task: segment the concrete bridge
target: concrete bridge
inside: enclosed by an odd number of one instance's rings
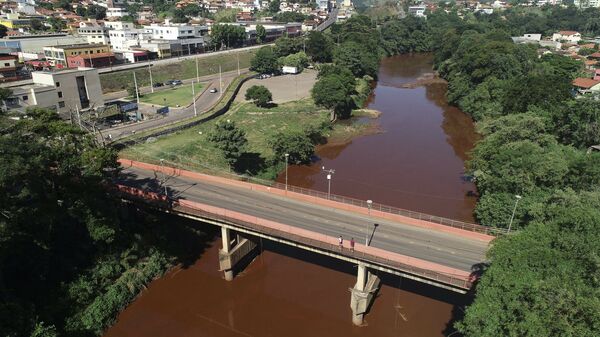
[[[263,238],[315,252],[358,265],[357,282],[350,290],[353,323],[360,325],[379,287],[379,279],[369,271],[382,271],[464,294],[472,287],[473,272],[485,259],[485,253],[494,234],[490,228],[375,204],[368,205],[363,201],[335,196],[328,198],[327,194],[283,185],[273,187],[207,175],[165,166],[138,162],[122,159],[123,173],[117,184],[125,200],[144,203],[163,211],[221,227],[222,247],[219,256],[219,264],[226,280],[232,280],[243,264],[238,262],[251,258],[255,252],[257,238]],[[348,242],[352,237],[356,243],[353,250]],[[343,246],[339,246],[339,235],[344,238]]]

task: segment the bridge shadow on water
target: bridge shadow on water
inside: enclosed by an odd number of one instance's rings
[[[408,292],[442,302],[448,303],[453,306],[450,319],[441,333],[445,336],[451,335],[455,337],[461,336],[453,327],[455,323],[463,318],[464,314],[464,308],[472,302],[474,293],[472,291],[464,295],[430,285],[380,271],[371,271],[381,279],[381,286],[389,287],[404,292]],[[317,265],[337,272],[346,274],[356,278],[357,270],[357,265],[352,263],[340,260],[327,256],[268,240],[262,240],[262,244],[258,248],[262,251],[267,251],[281,255],[304,262]],[[486,266],[473,266],[474,270],[478,270],[483,271]],[[377,305],[377,298],[371,305]]]

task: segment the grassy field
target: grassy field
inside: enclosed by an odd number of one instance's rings
[[[223,54],[200,58],[198,60],[199,75],[201,76],[218,73],[220,64],[223,72],[229,71],[237,69],[239,56],[239,64],[240,68],[249,68],[251,59],[257,50],[251,50],[235,53]],[[152,69],[153,82],[163,82],[173,79],[188,79],[196,77],[196,63],[194,59],[190,59],[170,64],[153,66]],[[104,93],[125,90],[127,86],[133,83],[133,70],[103,74],[99,75]],[[135,71],[139,86],[150,86],[148,67],[144,67]]]
[[[146,103],[164,106],[175,107],[178,105],[184,107],[192,103],[192,94],[191,85],[185,84],[168,89],[157,91],[154,93],[146,94],[140,97],[140,101]],[[198,95],[203,87],[203,84],[195,82],[194,87],[196,95]]]
[[[269,141],[277,132],[298,131],[305,130],[309,127],[318,127],[328,122],[328,112],[315,106],[311,98],[287,103],[268,109],[256,107],[253,103],[234,103],[228,113],[214,120],[165,137],[161,137],[150,143],[144,143],[124,149],[121,155],[127,158],[155,162],[163,158],[169,163],[190,169],[212,173],[227,172],[229,168],[220,151],[209,142],[207,136],[219,121],[229,120],[235,122],[241,129],[245,131],[248,142],[247,152],[252,154],[243,159],[247,161],[256,161],[255,165],[259,166],[263,163],[268,163],[272,158],[272,151],[269,145]],[[269,172],[271,178],[276,169]]]

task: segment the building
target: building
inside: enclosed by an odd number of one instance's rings
[[[426,6],[422,5],[420,6],[409,6],[408,11],[409,15],[411,15],[417,17],[426,17],[425,13],[426,9]]]
[[[591,7],[599,8],[600,6],[600,0],[574,0],[574,6],[580,8],[593,8]]]
[[[553,34],[552,39],[554,41],[561,41],[559,42],[565,41],[571,43],[576,43],[580,41],[581,39],[581,34],[575,31],[560,31],[558,32]]]
[[[88,68],[94,68],[109,67],[117,63],[114,53],[100,53],[96,54],[80,55],[67,57],[67,66],[70,68],[77,68],[81,67]]]
[[[29,28],[31,25],[31,19],[29,18],[23,18],[17,13],[10,13],[6,15],[6,18],[0,18],[0,25],[2,25],[10,29],[14,29]]]
[[[24,109],[30,107],[35,107],[55,109],[58,113],[69,114],[88,109],[94,109],[103,106],[104,102],[98,72],[96,69],[86,68],[79,68],[75,69],[67,69],[48,71],[32,72],[32,78],[33,84],[13,87],[11,88],[12,94],[10,98],[6,100],[7,106],[11,109]]]
[[[596,80],[589,78],[576,78],[572,83],[575,89],[579,94],[596,93],[600,92],[600,80]]]
[[[126,51],[133,47],[139,46],[140,39],[141,39],[144,31],[140,29],[112,29],[108,31],[110,44],[113,50],[117,52],[120,51]]]
[[[128,16],[129,14],[125,8],[115,7],[109,7],[108,9],[107,7],[106,16],[108,18],[121,18],[125,16]]]
[[[13,55],[0,55],[0,83],[18,80],[17,67],[18,69],[19,63],[17,57]]]
[[[83,21],[79,23],[78,34],[86,38],[87,43],[92,44],[109,44],[110,42],[108,34],[108,28],[100,24],[95,20],[89,20],[87,21]]]
[[[125,30],[134,29],[135,25],[134,24],[130,22],[120,21],[106,21],[103,25],[109,29],[121,30]]]
[[[86,44],[61,45],[55,46],[44,47],[44,55],[46,59],[50,61],[54,66],[59,65],[66,66],[68,62],[67,58],[79,55],[85,56],[89,55],[100,54],[105,54],[110,52],[110,48],[108,45]]]
[[[14,49],[18,52],[36,54],[44,54],[44,47],[55,45],[65,45],[87,43],[86,37],[69,35],[62,33],[55,34],[43,34],[27,35],[15,37],[5,37],[0,40],[0,46]]]

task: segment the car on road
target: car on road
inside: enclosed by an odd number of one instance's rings
[[[164,86],[164,83],[160,82],[155,82],[157,83],[153,83],[153,87],[155,87],[155,88]]]
[[[180,80],[170,80],[164,83],[168,84],[166,85],[170,85],[174,86],[183,84],[184,83]]]
[[[212,90],[211,88],[209,92],[212,93],[216,93],[219,91],[215,88],[212,88]]]

